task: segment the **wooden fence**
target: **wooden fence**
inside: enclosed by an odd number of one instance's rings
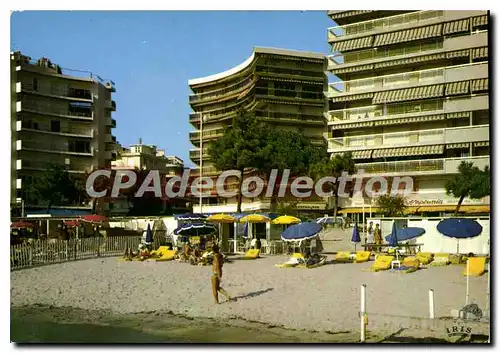
[[[11,262],[11,270],[64,262],[69,261],[88,259],[97,257],[116,256],[122,255],[127,247],[136,250],[141,241],[140,237],[130,236],[117,236],[104,238],[100,237],[76,239],[64,240],[51,239],[45,240],[35,240],[30,243],[14,245],[10,246]]]

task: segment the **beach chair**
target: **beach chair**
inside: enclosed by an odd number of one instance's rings
[[[256,259],[260,257],[260,250],[256,249],[249,249],[245,255],[244,254],[244,259]]]
[[[321,256],[317,255],[310,258],[306,261],[303,262],[305,263],[301,263],[295,267],[300,268],[305,268],[309,269],[316,268],[322,266],[327,263],[326,262],[327,258],[326,256]]]
[[[167,250],[163,252],[161,257],[156,259],[156,261],[169,261],[173,260],[176,254],[176,250]]]
[[[168,246],[160,246],[158,249],[154,250],[151,252],[151,256],[157,256],[161,257],[165,252],[170,250],[170,247]]]
[[[352,262],[352,260],[350,258],[350,252],[346,251],[340,251],[338,252],[337,252],[335,260],[337,262]]]
[[[375,260],[374,264],[369,268],[367,269],[363,269],[363,271],[376,272],[381,271],[388,270],[391,268],[391,264],[395,257],[394,256],[386,255],[379,255]]]
[[[469,257],[469,276],[479,276],[483,275],[486,271],[486,257]],[[467,269],[466,267],[464,271],[462,274],[465,276],[467,275]]]
[[[420,261],[420,263],[424,265],[428,265],[433,259],[433,254],[429,252],[420,252],[416,254],[416,258]]]
[[[357,263],[361,263],[369,261],[371,254],[371,252],[369,251],[359,251],[356,253],[356,257],[355,262]]]
[[[433,260],[430,264],[430,266],[445,266],[450,264],[450,254],[446,253],[436,253]]]
[[[304,259],[299,257],[294,257],[292,256],[289,260],[281,264],[276,264],[275,267],[282,268],[291,268],[299,265],[299,264],[304,262]]]

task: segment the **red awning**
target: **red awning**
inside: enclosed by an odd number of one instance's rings
[[[70,221],[65,221],[65,224],[70,227],[79,226],[80,226],[80,222],[77,220],[68,220]]]
[[[11,228],[32,228],[35,226],[31,223],[22,221],[18,221],[11,224]]]
[[[87,215],[83,217],[83,220],[89,222],[94,222],[99,223],[107,221],[107,218],[103,216],[97,215]]]

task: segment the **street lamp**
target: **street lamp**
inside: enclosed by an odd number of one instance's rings
[[[202,181],[203,175],[203,122],[207,119],[202,115],[204,114],[200,113],[200,181]],[[202,211],[202,207],[203,192],[199,192],[199,203],[200,207],[199,212],[201,215]]]

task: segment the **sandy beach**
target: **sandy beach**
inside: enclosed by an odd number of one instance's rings
[[[224,266],[223,287],[238,301],[213,305],[209,278],[211,271],[210,267],[193,266],[175,261],[171,262],[123,262],[113,258],[78,261],[11,272],[11,308],[40,304],[60,308],[66,307],[110,312],[122,315],[147,312],[166,312],[192,318],[204,318],[220,320],[245,320],[288,329],[336,333],[359,332],[360,285],[367,284],[367,308],[369,315],[369,330],[382,334],[392,332],[412,321],[408,318],[428,318],[428,290],[433,288],[435,295],[435,311],[438,318],[450,316],[450,310],[463,307],[465,303],[466,281],[462,275],[463,267],[456,265],[423,269],[411,274],[384,272],[364,272],[373,262],[361,264],[330,264],[314,269],[280,269],[273,265],[288,260],[287,256],[269,256],[255,260],[241,260],[233,258],[232,262]],[[484,310],[486,302],[487,275],[470,279],[470,300]],[[429,328],[415,328],[415,336],[429,336]],[[430,336],[441,336],[446,332],[434,332]]]

